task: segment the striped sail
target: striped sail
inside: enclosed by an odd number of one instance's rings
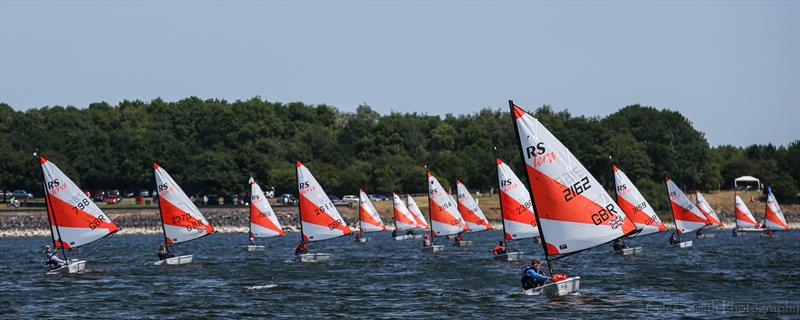
[[[749,209],[739,195],[736,192],[735,197],[735,208],[736,226],[740,228],[755,228],[757,224],[752,214]]]
[[[400,198],[396,193],[392,193],[393,199],[393,211],[396,229],[402,231],[414,229],[418,227],[415,219],[413,215],[408,209]]]
[[[414,216],[416,223],[419,228],[425,229],[429,229],[430,227],[427,222],[419,207],[413,198],[410,194],[406,194],[406,203],[409,210]]]
[[[265,195],[260,187],[252,177],[250,177],[249,182],[251,187],[250,216],[250,236],[255,237],[265,237],[283,236],[285,233]]]
[[[334,238],[350,234],[351,232],[349,228],[321,186],[306,167],[299,161],[296,162],[297,172],[300,215],[304,241],[320,241]]]
[[[359,189],[359,218],[360,230],[364,232],[370,232],[387,230],[379,215],[368,196],[363,189]]]
[[[665,231],[666,227],[662,222],[651,206],[624,172],[616,166],[613,166],[615,181],[615,186],[618,204],[624,212],[640,231],[634,236],[641,236]]]
[[[167,244],[174,244],[189,241],[213,233],[214,229],[190,199],[168,173],[156,163],[153,164],[156,184],[158,194],[159,206]]]
[[[708,224],[707,218],[691,201],[688,197],[669,177],[665,177],[665,181],[676,226],[678,234],[688,233],[704,227]]]
[[[461,181],[457,180],[456,182],[457,188],[457,199],[458,211],[462,216],[470,232],[475,232],[487,230],[491,230],[493,228],[487,219],[475,200]]]
[[[789,230],[789,227],[778,203],[771,190],[771,187],[767,187],[767,202],[765,212],[765,225],[767,229],[772,230]]]
[[[699,210],[707,217],[708,223],[712,224],[708,227],[724,227],[721,221],[709,203],[704,197],[700,191],[696,191],[696,203]]]
[[[546,246],[549,255],[565,254],[598,246],[631,233],[636,230],[635,226],[626,216],[603,187],[559,140],[555,137],[535,118],[520,108],[510,103],[520,145],[529,179],[530,188]]]
[[[444,189],[435,177],[428,171],[429,203],[429,210],[431,218],[432,230],[434,236],[442,236],[456,234],[468,230],[467,227],[457,209],[456,203],[448,193]]]
[[[55,246],[67,249],[76,248],[95,241],[120,230],[103,211],[67,176],[54,164],[43,157],[39,156],[40,163],[44,174],[44,182],[47,201],[49,205],[48,212],[48,217],[50,221],[51,231],[55,240]]]
[[[539,232],[529,192],[521,181],[508,165],[503,162],[500,158],[496,158],[499,183],[499,194],[501,205],[501,214],[503,221],[505,232],[504,239],[520,239],[531,238],[539,236]]]

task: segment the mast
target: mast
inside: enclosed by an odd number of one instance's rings
[[[427,165],[425,165],[426,171],[426,183],[428,190],[427,196],[429,212],[430,229],[431,241],[431,245],[433,245],[434,237],[433,223],[432,214],[432,210],[430,194],[430,185],[429,180],[431,173],[428,169]],[[395,226],[396,224],[396,218],[395,220]],[[442,192],[444,191],[443,189]]]
[[[510,111],[510,116],[514,125],[515,133],[517,140],[517,148],[523,161],[523,166],[528,184],[527,188],[531,198],[532,207],[536,221],[538,230],[546,260],[549,274],[552,275],[552,271],[551,260],[547,248],[547,243],[543,232],[541,223],[536,209],[534,196],[530,177],[525,160],[525,156],[521,146],[521,139],[519,135],[519,131],[516,119],[514,119],[514,105],[513,100],[508,100]]]
[[[669,188],[667,184],[667,180],[670,178],[667,176],[665,176],[665,187],[667,188],[667,192],[669,204],[671,211],[673,215],[673,221],[675,225],[676,229],[676,233],[678,240],[679,244],[681,241],[681,233],[677,225],[677,220],[675,215],[671,197],[670,196]]]
[[[360,188],[359,190],[358,201],[358,209],[357,207],[358,213],[358,217],[359,223],[358,221],[359,227],[359,233],[362,233],[363,231],[362,221],[361,216],[361,207],[362,203],[361,198],[361,193],[363,192],[363,188]]]
[[[302,207],[300,204],[300,199],[299,176],[299,170],[298,170],[300,162],[297,159],[296,164],[296,180],[298,188],[298,198],[297,196],[298,201],[299,221],[300,228],[301,234],[301,243],[305,242],[305,238],[303,230],[302,209]]]
[[[159,215],[161,223],[163,235],[164,237],[164,244],[168,252],[170,251],[170,245],[168,244],[166,232],[163,219],[163,214],[162,209],[160,205],[161,198],[158,194],[159,190],[159,186],[156,182],[156,194],[158,198],[157,200],[157,204],[159,211]],[[155,167],[158,166],[154,161],[154,168],[153,173],[154,181],[157,181],[156,173],[155,171]]]
[[[502,189],[498,189],[498,196],[501,214],[501,223],[503,232],[501,237],[504,242],[505,242],[506,250],[509,251],[510,247],[505,238],[506,236],[506,232],[504,214],[503,204],[502,197]],[[494,146],[494,148],[496,159],[500,159],[498,154],[498,150],[496,146]],[[497,172],[498,182],[500,179],[499,170],[495,170]],[[499,166],[499,163],[496,163],[497,166]]]
[[[40,163],[39,165],[42,176],[43,186],[45,194],[46,209],[48,216],[48,223],[51,228],[51,238],[53,242],[53,249],[57,250],[56,245],[55,236],[52,232],[53,223],[55,226],[56,234],[61,244],[60,247],[66,261],[69,261],[66,252],[64,248],[63,241],[60,235],[60,231],[56,219],[56,217],[52,209],[50,201],[50,196],[45,179],[44,169],[42,166],[40,155],[39,156],[38,149],[35,153]],[[54,220],[52,225],[50,222],[50,216]]]
[[[248,226],[248,241],[250,237],[253,237],[253,244],[255,244],[255,239],[254,235],[252,231],[252,226],[253,222],[252,217],[252,212],[254,204],[253,201],[253,186],[254,185],[250,184],[250,190],[251,188],[250,194],[250,198],[249,200],[251,213],[250,211],[249,216],[250,223]],[[253,182],[255,182],[254,178],[251,175],[250,180]]]

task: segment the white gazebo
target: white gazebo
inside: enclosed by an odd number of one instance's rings
[[[746,184],[755,183],[758,190],[760,190],[762,187],[760,180],[754,177],[750,176],[743,176],[736,178],[734,181],[734,188],[738,190],[740,184]]]

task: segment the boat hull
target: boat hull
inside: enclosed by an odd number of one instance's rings
[[[360,243],[364,243],[368,242],[369,238],[360,238],[356,240],[356,241]]]
[[[261,245],[247,245],[247,251],[251,252],[254,251],[263,251],[265,250],[265,246]]]
[[[49,271],[46,273],[51,274],[68,273],[72,274],[77,273],[81,273],[85,271],[85,267],[86,261],[74,259],[67,262],[68,263],[63,266]]]
[[[679,244],[672,245],[672,247],[681,248],[691,248],[693,245],[693,241],[689,240],[691,241],[686,241],[678,243]]]
[[[461,241],[456,241],[454,242],[455,246],[460,247],[465,247],[470,246],[472,245],[472,241],[468,240],[465,240]]]
[[[193,260],[193,255],[185,255],[181,256],[173,257],[158,261],[153,264],[157,265],[167,265],[171,266],[178,265],[190,264]]]
[[[494,260],[499,261],[506,261],[508,262],[521,261],[523,253],[521,252],[507,252],[509,253],[500,254],[493,257]]]
[[[327,253],[309,253],[305,254],[296,255],[295,260],[299,262],[308,263],[312,263],[325,262],[330,260],[331,255]]]
[[[635,247],[631,248],[627,248],[620,250],[615,251],[614,253],[617,254],[627,256],[627,255],[631,255],[640,254],[642,250],[642,247]]]
[[[698,239],[711,239],[715,238],[715,235],[713,234],[702,234],[695,237]]]
[[[763,232],[767,230],[764,228],[740,228],[736,230],[739,232]]]
[[[423,251],[432,253],[439,252],[444,250],[444,246],[442,245],[430,245],[432,246],[423,247]]]
[[[544,295],[549,297],[553,297],[564,296],[577,293],[580,289],[580,276],[571,277],[564,280],[552,283],[549,283],[539,287],[526,290],[524,290],[524,294],[529,295]]]
[[[411,234],[413,235],[402,235],[393,237],[394,240],[399,240],[397,241],[404,240],[413,240],[420,239],[425,235],[417,235]]]

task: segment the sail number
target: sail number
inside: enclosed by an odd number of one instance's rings
[[[633,212],[634,214],[639,212],[640,211],[644,210],[647,206],[647,203],[645,202],[640,203],[640,204],[633,208]]]
[[[460,218],[456,218],[458,219],[454,219],[450,221],[450,223],[451,225],[456,226],[460,225],[462,223],[462,219]]]
[[[171,220],[172,224],[185,223],[185,228],[189,231],[197,230],[200,234],[201,233],[205,232],[205,226],[200,222],[196,220],[189,214],[180,214],[182,215],[173,216]]]
[[[332,202],[326,202],[326,203],[319,207],[314,209],[315,214],[318,215],[328,211],[329,210],[334,208],[334,204],[333,206]]]
[[[336,229],[343,224],[343,223],[341,219],[336,219],[335,221],[331,222],[328,226],[330,230],[332,230]]]
[[[89,224],[89,228],[92,230],[94,230],[101,225],[101,223],[106,221],[106,217],[103,215],[97,215]]]
[[[90,205],[90,201],[86,198],[84,198],[74,206],[80,210],[85,210]]]
[[[588,177],[584,177],[572,185],[562,191],[563,192],[565,201],[568,202],[570,201],[587,190],[591,187]]]
[[[522,214],[532,207],[532,202],[533,201],[529,200],[522,204],[515,209],[514,212],[514,213],[518,215]]]
[[[601,208],[598,212],[591,215],[592,222],[596,225],[599,225],[607,221],[612,218],[612,213],[616,215],[617,213],[613,205],[614,204],[608,204],[605,208]],[[616,229],[616,226],[612,225],[612,229]]]

